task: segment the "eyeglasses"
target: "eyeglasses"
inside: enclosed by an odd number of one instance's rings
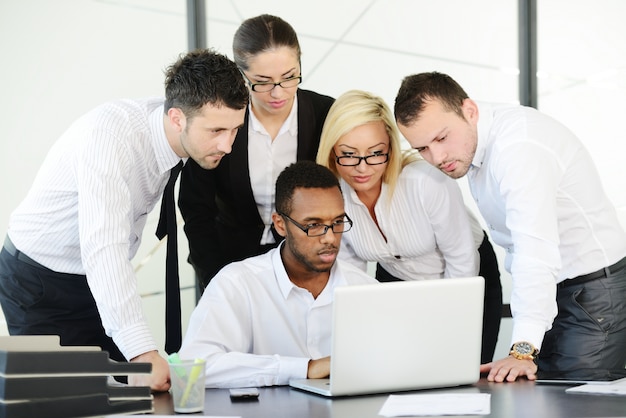
[[[279,216],[280,215],[288,220],[304,232],[310,237],[314,237],[321,236],[325,235],[330,228],[333,233],[337,234],[346,232],[350,230],[353,224],[352,220],[346,215],[345,216],[346,220],[336,221],[329,225],[318,223],[303,225],[297,222],[284,213],[279,212]]]
[[[389,153],[377,153],[372,155],[364,156],[336,156],[336,160],[338,165],[345,166],[358,166],[363,159],[367,165],[378,165],[383,164],[387,162],[389,157]]]
[[[245,74],[243,70],[239,70],[244,77],[248,83],[252,91],[257,92],[268,92],[272,90],[277,86],[284,88],[291,88],[301,84],[302,80],[302,76],[292,77],[281,81],[276,83],[270,82],[253,83]]]

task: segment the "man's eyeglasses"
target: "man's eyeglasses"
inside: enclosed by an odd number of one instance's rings
[[[363,159],[367,165],[378,165],[383,164],[387,162],[389,157],[389,153],[377,153],[372,155],[364,156],[336,156],[336,160],[338,165],[345,166],[358,166]]]
[[[240,71],[246,80],[252,91],[257,92],[268,92],[272,90],[277,86],[284,88],[290,88],[298,86],[302,81],[302,76],[292,77],[281,81],[276,83],[271,82],[267,82],[253,83],[245,74],[242,69]]]
[[[345,214],[345,220],[336,221],[329,225],[318,223],[303,225],[297,222],[284,213],[278,212],[281,216],[288,220],[304,232],[310,237],[315,237],[325,235],[330,228],[333,233],[337,234],[346,232],[350,230],[353,224],[352,220]]]

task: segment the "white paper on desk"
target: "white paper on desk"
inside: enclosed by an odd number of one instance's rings
[[[409,416],[458,415],[486,415],[490,414],[490,394],[479,393],[477,394],[450,394],[421,394],[399,395],[390,395],[379,412],[379,415],[388,417]]]
[[[566,393],[591,394],[618,395],[626,396],[626,378],[622,378],[613,382],[609,384],[587,384],[566,389]]]

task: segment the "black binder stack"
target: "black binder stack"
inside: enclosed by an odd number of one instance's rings
[[[97,347],[63,347],[58,344],[58,336],[13,336],[0,338],[0,418],[28,417],[67,418],[92,417],[117,414],[144,413],[153,411],[153,399],[149,387],[134,387],[114,383],[109,376],[150,373],[151,363],[120,363],[109,360],[107,352],[101,350]]]

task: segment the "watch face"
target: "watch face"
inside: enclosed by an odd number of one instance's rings
[[[525,342],[520,342],[522,343],[517,343],[515,347],[515,351],[516,351],[520,354],[526,355],[527,354],[532,354],[533,350],[530,344]]]

